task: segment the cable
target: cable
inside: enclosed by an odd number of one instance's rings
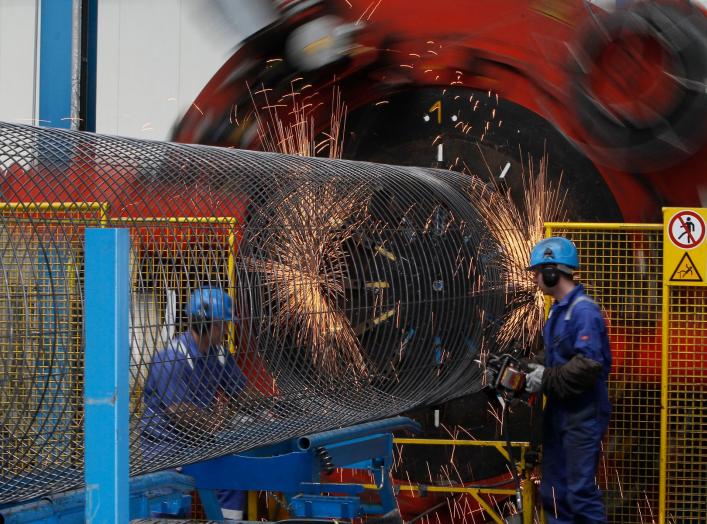
[[[516,488],[516,505],[519,514],[522,514],[523,510],[522,499],[521,482],[517,472],[517,468],[514,460],[507,420],[508,408],[510,403],[505,401],[499,394],[498,398],[502,405],[502,429],[505,434],[506,448],[508,455],[507,461],[510,467],[511,472]]]

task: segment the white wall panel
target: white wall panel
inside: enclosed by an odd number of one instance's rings
[[[36,116],[36,99],[37,71],[36,61],[38,38],[38,0],[0,0],[0,120],[25,123],[34,123]]]
[[[237,20],[231,20],[218,10],[215,0],[100,0],[98,13],[97,132],[160,140],[168,138],[174,124],[194,100],[202,88],[229,56],[243,35],[238,31],[244,26],[254,31],[264,25],[256,5],[264,0],[232,0],[234,5],[239,5],[242,10]]]

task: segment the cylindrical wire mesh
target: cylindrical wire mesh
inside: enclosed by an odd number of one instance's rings
[[[502,251],[469,197],[478,181],[452,172],[143,141],[1,123],[0,238],[0,334],[2,378],[0,384],[0,504],[81,485],[83,472],[83,234],[86,227],[125,227],[131,231],[131,474],[138,474],[236,452],[300,435],[396,414],[417,406],[460,396],[480,388],[482,375],[476,359],[485,351],[495,351],[494,337],[508,301],[498,258]],[[227,344],[248,385],[205,394],[212,384],[180,384],[180,376],[165,377],[169,388],[202,389],[206,420],[170,410],[170,422],[152,412],[144,401],[149,375],[179,334],[195,328],[184,310],[193,291],[207,286],[219,288],[232,297],[235,322],[230,324]]]

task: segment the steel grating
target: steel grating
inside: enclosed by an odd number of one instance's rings
[[[662,297],[662,225],[586,224],[554,224],[549,227],[548,234],[568,236],[575,242],[580,253],[579,279],[601,306],[608,322],[613,358],[609,389],[612,411],[610,424],[596,480],[605,497],[609,522],[632,524],[643,522],[653,522],[658,513],[660,465],[661,331]]]
[[[83,234],[86,227],[127,227],[131,234],[131,475],[140,474],[235,452],[305,434],[397,414],[419,405],[444,401],[480,389],[482,373],[474,360],[484,351],[499,351],[513,342],[507,331],[496,344],[511,303],[537,310],[537,297],[525,273],[510,274],[503,234],[494,236],[480,207],[489,202],[489,189],[472,177],[451,172],[134,140],[0,123],[0,160],[3,166],[0,235],[0,348],[0,504],[80,486],[83,478],[82,394],[83,328]],[[143,404],[143,390],[153,356],[177,334],[190,328],[183,306],[192,291],[206,285],[222,287],[233,297],[239,321],[230,328],[228,344],[249,384],[227,400],[237,410],[214,427],[192,423],[164,430],[170,438],[157,449],[144,436],[156,423]],[[524,257],[533,238],[513,247]]]
[[[667,426],[665,459],[665,511],[668,522],[696,522],[703,521],[707,512],[707,287],[670,287],[668,341],[669,345],[666,388]]]

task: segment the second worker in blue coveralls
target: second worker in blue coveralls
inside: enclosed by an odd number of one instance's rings
[[[152,358],[143,392],[144,412],[142,416],[143,453],[169,460],[168,455],[188,446],[195,446],[227,425],[235,413],[235,401],[246,386],[247,381],[233,357],[224,345],[229,322],[235,321],[232,298],[219,287],[203,287],[193,291],[185,310],[189,320],[189,329],[171,341]],[[237,490],[218,490],[216,494],[225,518],[241,521],[245,499],[244,492]]]
[[[555,299],[544,329],[544,354],[537,355],[535,363],[528,364],[532,371],[528,374],[526,389],[530,392],[543,392],[546,397],[543,426],[543,442],[541,494],[547,522],[561,524],[606,523],[607,519],[601,493],[596,482],[596,473],[601,449],[601,442],[608,425],[611,407],[608,397],[607,382],[612,360],[605,321],[598,305],[585,294],[583,286],[573,282],[573,271],[579,267],[577,247],[564,237],[552,237],[541,240],[532,250],[529,267],[540,290]]]

